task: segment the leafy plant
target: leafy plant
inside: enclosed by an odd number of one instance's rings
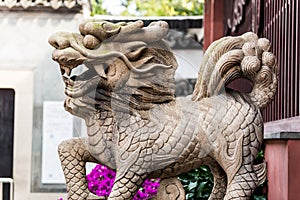
[[[213,185],[213,177],[208,167],[206,166],[201,166],[201,167],[180,175],[179,178],[184,188],[186,195],[186,199],[189,200],[201,200],[208,199],[209,196],[211,192]]]
[[[210,194],[213,187],[213,176],[210,171],[210,169],[206,166],[201,166],[200,168],[192,170],[186,173],[182,174],[178,177],[182,184],[184,188],[186,195],[186,199],[189,200],[206,200],[208,199]],[[264,193],[264,186],[266,185],[266,181],[264,184],[257,187],[251,199],[252,200],[266,200],[266,197]],[[257,156],[255,163],[260,163],[264,160],[264,156],[263,151],[260,151]]]

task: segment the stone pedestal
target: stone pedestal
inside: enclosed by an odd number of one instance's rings
[[[268,199],[275,200],[296,200],[300,199],[300,139],[299,118],[295,118],[277,122],[273,122],[266,125],[265,141],[266,145],[265,154],[265,158],[267,163],[267,167],[268,191]],[[273,132],[277,129],[280,132]],[[288,128],[290,132],[286,131]],[[299,132],[295,132],[298,130]]]

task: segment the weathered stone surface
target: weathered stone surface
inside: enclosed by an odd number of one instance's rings
[[[264,181],[266,175],[264,163],[256,165],[252,164],[263,140],[263,123],[260,110],[268,104],[274,96],[277,86],[278,67],[274,55],[268,51],[270,43],[267,39],[259,39],[254,33],[247,33],[238,37],[225,37],[213,43],[205,54],[193,95],[185,98],[176,98],[174,94],[174,75],[177,65],[175,57],[163,39],[168,31],[168,24],[161,21],[155,22],[144,28],[142,21],[114,24],[103,21],[88,21],[80,24],[80,34],[70,33],[57,33],[50,37],[49,42],[56,48],[53,53],[53,59],[59,63],[66,89],[65,107],[67,111],[84,119],[88,128],[88,138],[76,138],[63,142],[59,147],[59,154],[66,179],[69,200],[77,200],[86,199],[89,194],[86,184],[84,166],[86,162],[95,162],[104,164],[117,171],[115,183],[108,199],[113,200],[131,199],[139,187],[146,178],[162,178],[162,185],[156,199],[184,199],[183,186],[173,177],[205,164],[210,167],[214,176],[214,187],[209,199],[249,199],[256,186]],[[254,88],[248,95],[225,88],[230,82],[241,77],[250,80]],[[77,76],[70,77],[72,70],[83,63],[89,70]]]

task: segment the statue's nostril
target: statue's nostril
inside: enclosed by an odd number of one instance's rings
[[[59,45],[56,40],[52,45],[56,48],[58,49],[59,47]]]
[[[53,44],[58,46],[54,48],[60,49],[64,49],[70,47],[70,43],[69,40],[68,40],[64,38],[58,38],[55,43],[56,44]]]
[[[68,33],[63,32],[59,32],[57,33],[56,33],[51,36],[50,37],[48,41],[54,48],[59,49],[63,49],[69,47],[70,47],[70,40],[69,42],[70,34]]]

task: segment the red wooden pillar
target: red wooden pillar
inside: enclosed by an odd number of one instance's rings
[[[224,0],[205,0],[205,4],[204,23],[204,49],[207,49],[210,44],[214,41],[224,36]]]
[[[286,138],[284,139],[266,140],[265,158],[267,163],[268,185],[268,199],[277,200],[296,200],[300,199],[300,144],[300,140],[288,139]]]
[[[265,124],[265,142],[266,146],[265,153],[265,158],[267,163],[268,195],[268,199],[273,200],[300,200],[300,131],[300,117],[296,117],[283,120],[269,122]]]

